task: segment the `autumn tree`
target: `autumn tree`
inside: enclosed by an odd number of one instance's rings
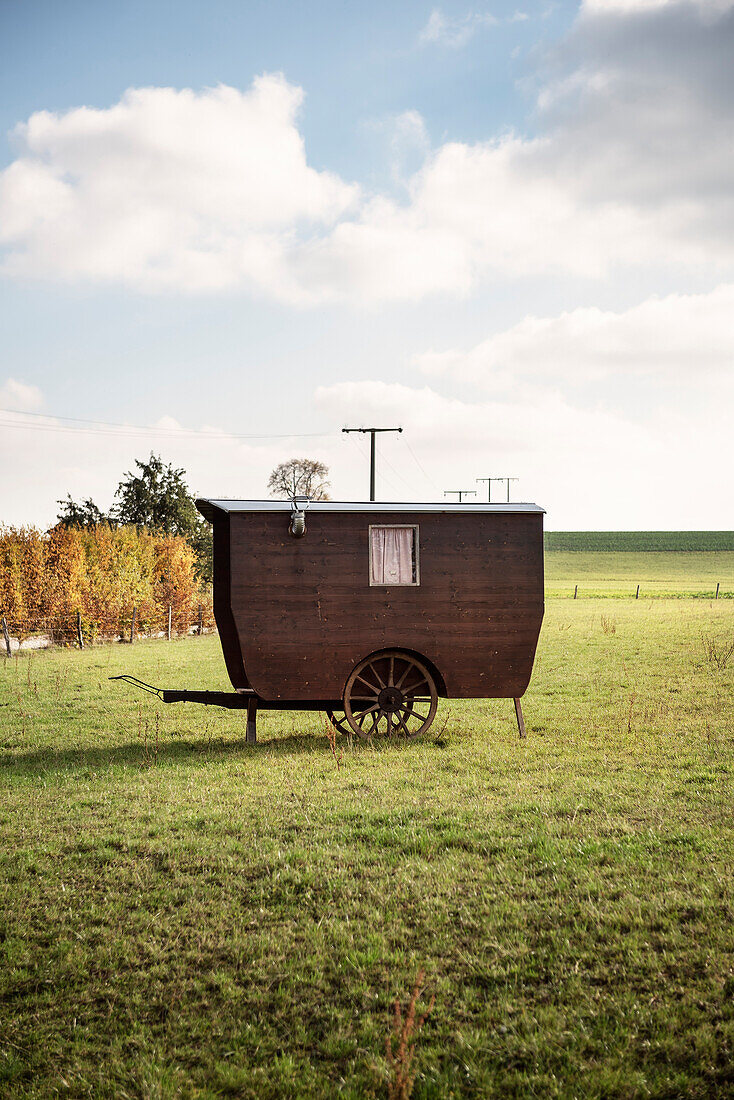
[[[301,459],[294,458],[277,466],[271,473],[268,483],[268,489],[271,496],[290,499],[296,496],[305,496],[312,500],[329,500],[328,467],[320,461],[305,458]]]
[[[126,473],[115,494],[115,501],[108,515],[102,512],[90,498],[77,503],[70,496],[57,502],[62,506],[58,516],[58,523],[62,528],[92,530],[102,525],[136,528],[140,533],[145,531],[158,535],[185,537],[195,556],[197,573],[204,582],[211,583],[213,575],[212,535],[210,525],[199,515],[194,498],[186,483],[185,470],[163,462],[162,458],[152,453],[148,461],[136,460],[137,471]]]
[[[135,460],[139,472],[128,472],[118,487],[111,515],[119,525],[130,525],[159,534],[184,536],[192,547],[196,556],[199,575],[209,583],[212,578],[212,539],[210,527],[197,511],[194,497],[185,481],[185,470],[163,462],[162,458],[151,453],[148,461]]]
[[[50,633],[56,641],[76,639],[78,613],[86,636],[119,635],[129,630],[131,611],[135,606],[140,629],[156,633],[167,627],[169,607],[174,630],[184,632],[200,615],[209,626],[212,621],[211,601],[194,562],[194,552],[187,538],[154,532],[129,525],[114,527],[104,523],[92,528],[66,527],[60,523],[46,533],[30,528],[0,528],[0,614],[6,617],[12,636],[22,638],[34,633]]]

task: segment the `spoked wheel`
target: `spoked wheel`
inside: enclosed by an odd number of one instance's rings
[[[327,710],[326,713],[329,720],[336,730],[347,736],[351,736],[353,732],[352,728],[347,721],[344,713]]]
[[[396,650],[377,654],[360,662],[349,677],[345,690],[344,701],[345,717],[352,731],[362,737],[401,735],[413,738],[427,731],[434,719],[437,710],[438,692],[432,675],[420,660],[406,653]]]

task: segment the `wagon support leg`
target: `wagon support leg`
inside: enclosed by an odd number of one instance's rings
[[[255,744],[257,739],[256,728],[257,700],[250,697],[247,701],[246,743]]]
[[[526,738],[526,731],[520,698],[513,698],[516,716],[520,738]]]

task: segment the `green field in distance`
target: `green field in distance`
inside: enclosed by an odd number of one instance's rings
[[[734,531],[546,531],[544,535],[546,550],[568,551],[639,552],[688,551],[710,552],[717,551],[734,551]]]
[[[573,597],[575,585],[579,586],[578,596],[634,597],[639,583],[641,598],[663,596],[713,598],[718,582],[720,599],[734,597],[734,551],[706,552],[608,552],[551,550],[545,552],[546,592],[547,597]]]

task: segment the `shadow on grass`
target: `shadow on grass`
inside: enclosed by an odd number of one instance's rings
[[[259,740],[256,744],[248,744],[244,738],[226,740],[221,738],[193,740],[167,739],[156,747],[154,743],[137,741],[113,746],[55,750],[50,748],[23,753],[5,753],[0,756],[0,765],[5,775],[27,775],[40,776],[63,771],[95,772],[101,769],[163,767],[189,763],[222,761],[273,756],[297,755],[322,753],[326,759],[330,752],[327,738],[320,734],[301,734]],[[406,747],[406,742],[368,742],[355,738],[353,744],[354,751],[389,751]]]

